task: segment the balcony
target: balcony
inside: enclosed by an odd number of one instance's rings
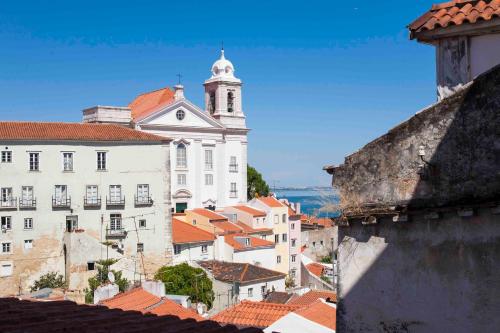
[[[125,206],[125,197],[106,197],[106,205],[109,207],[121,207]]]
[[[238,164],[229,164],[229,172],[238,172]]]
[[[0,209],[6,210],[15,209],[17,208],[17,198],[13,197],[5,197],[7,198],[2,198],[0,202]]]
[[[36,199],[21,199],[19,202],[19,208],[22,209],[36,209]]]
[[[135,196],[134,199],[135,206],[151,206],[153,203],[153,201],[151,197],[149,196]]]
[[[230,198],[237,198],[238,196],[237,191],[230,191]]]
[[[106,238],[109,239],[117,239],[124,238],[127,236],[127,232],[125,229],[121,228],[117,229],[106,229]]]
[[[57,198],[52,197],[52,207],[58,209],[69,209],[71,206],[71,197],[67,197]]]
[[[89,197],[85,196],[84,199],[84,208],[100,208],[101,206],[101,198],[99,197]]]

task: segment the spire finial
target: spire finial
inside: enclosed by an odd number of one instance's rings
[[[182,76],[180,73],[176,75],[178,78],[178,85],[181,85],[181,80]]]
[[[219,59],[225,59],[224,52],[224,43],[225,42],[221,41],[221,58]]]

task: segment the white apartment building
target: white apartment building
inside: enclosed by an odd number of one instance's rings
[[[247,198],[247,136],[248,130],[245,123],[245,116],[242,109],[241,80],[235,77],[233,64],[226,59],[222,50],[220,58],[211,67],[211,77],[204,82],[205,98],[205,106],[200,108],[185,98],[183,85],[175,85],[173,92],[169,87],[142,94],[137,97],[126,107],[108,107],[98,106],[84,110],[84,122],[114,123],[132,127],[139,130],[173,139],[173,144],[169,147],[172,158],[171,177],[171,195],[175,212],[182,212],[187,209],[203,207],[212,209],[245,202]]]
[[[107,257],[120,259],[115,267],[122,270],[125,277],[131,280],[152,276],[158,267],[171,262],[172,242],[171,238],[169,166],[169,139],[115,125],[62,123],[0,122],[0,296],[26,292],[36,279],[45,273],[54,271],[64,275],[71,289],[84,289],[87,285],[87,279],[96,274],[96,262]],[[108,248],[101,243],[110,241]]]

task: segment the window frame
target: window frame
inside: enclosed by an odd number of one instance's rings
[[[0,228],[3,230],[12,230],[12,216],[1,216],[0,219]],[[5,224],[7,225],[4,229],[3,226]]]
[[[181,254],[182,250],[182,248],[180,244],[174,244],[174,255],[178,255]]]
[[[282,235],[282,243],[286,243],[287,241],[287,235],[288,234],[284,233]]]
[[[202,244],[201,247],[201,253],[204,254],[208,253],[208,245],[206,244]]]
[[[213,156],[213,150],[211,149],[204,149],[204,154],[205,170],[210,171],[211,171],[214,169]]]
[[[213,174],[205,174],[205,186],[213,186]]]
[[[253,288],[247,288],[247,297],[253,297]]]
[[[72,152],[62,152],[62,156],[63,172],[72,172],[74,169],[74,153]],[[67,160],[67,156],[69,157]]]
[[[96,159],[97,165],[97,171],[107,171],[107,151],[97,151]]]
[[[176,168],[181,169],[186,169],[188,168],[187,155],[187,146],[183,143],[179,143],[176,148]]]
[[[33,218],[31,217],[27,217],[23,219],[23,230],[32,230],[33,228]],[[26,222],[31,221],[28,223]]]
[[[1,242],[2,247],[1,252],[3,254],[12,254],[12,243],[11,241]],[[9,251],[5,251],[6,247],[8,250]]]
[[[110,220],[109,229],[112,230],[123,230],[123,221],[122,214],[120,213],[111,213],[110,216]]]
[[[40,153],[38,152],[29,152],[29,171],[36,172],[36,171],[40,171]]]
[[[291,257],[291,262],[295,263],[296,261],[296,254],[292,254]]]
[[[187,184],[187,175],[184,173],[179,173],[181,174],[177,174],[177,185],[180,186],[186,186]]]
[[[1,153],[1,163],[12,163],[12,151],[8,150],[3,150]]]
[[[33,239],[25,239],[24,242],[24,249],[26,250],[33,249]],[[32,244],[28,247],[26,247],[27,244]]]
[[[143,253],[144,251],[144,243],[137,243],[137,249],[136,247],[137,253]]]
[[[276,262],[277,264],[281,264],[281,255],[277,255],[276,258]]]
[[[146,219],[139,219],[139,228],[144,229],[147,227],[147,223]]]

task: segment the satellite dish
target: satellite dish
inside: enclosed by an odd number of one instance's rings
[[[114,272],[108,272],[108,278],[111,283],[114,283],[115,281],[115,277],[113,273]]]

